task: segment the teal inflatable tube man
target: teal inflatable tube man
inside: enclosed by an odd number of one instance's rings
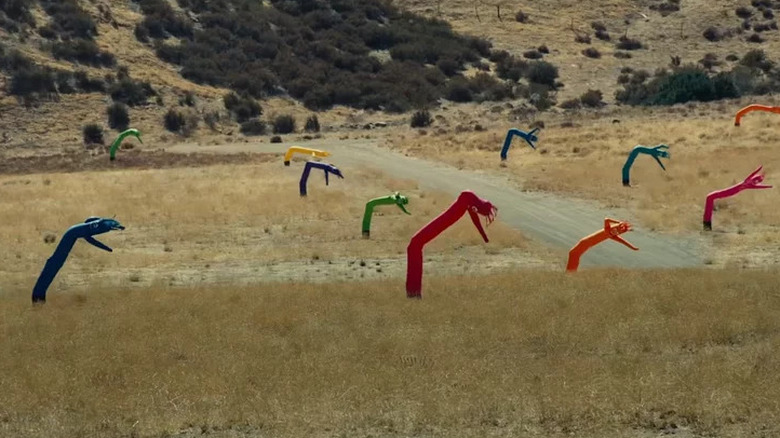
[[[502,161],[506,160],[508,151],[514,136],[519,136],[527,142],[531,148],[535,150],[535,144],[538,140],[538,137],[534,134],[539,131],[539,128],[535,128],[527,133],[518,129],[512,128],[507,133],[500,155]]]
[[[380,205],[397,205],[402,211],[408,215],[412,215],[406,210],[405,206],[409,201],[407,197],[402,195],[398,192],[395,192],[391,195],[372,199],[366,204],[362,224],[362,231],[363,237],[368,238],[370,237],[370,226],[374,208]]]
[[[126,228],[117,221],[113,219],[102,218],[93,216],[86,219],[84,223],[77,224],[70,227],[64,234],[51,257],[47,260],[43,269],[33,289],[32,298],[32,303],[45,302],[47,290],[58,272],[64,264],[77,239],[82,238],[87,242],[105,251],[112,252],[111,248],[100,242],[93,237],[94,235],[106,233],[113,230],[123,230]]]
[[[639,145],[633,148],[633,149],[629,155],[627,160],[622,169],[622,178],[623,186],[630,186],[630,178],[629,176],[630,170],[635,160],[640,153],[649,155],[653,157],[665,172],[665,167],[659,158],[670,158],[670,154],[668,151],[668,146],[664,144],[661,144],[652,148]]]

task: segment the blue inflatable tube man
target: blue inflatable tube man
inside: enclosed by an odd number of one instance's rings
[[[343,179],[344,177],[338,168],[330,164],[319,162],[307,161],[304,168],[299,184],[300,196],[303,197],[307,196],[307,182],[312,168],[324,170],[326,185],[329,185],[329,174],[331,173]]]
[[[65,232],[51,257],[47,260],[43,269],[33,289],[32,299],[32,303],[45,302],[47,290],[58,272],[64,264],[77,239],[82,238],[87,242],[105,251],[112,252],[111,248],[100,242],[92,236],[109,232],[115,230],[123,230],[126,228],[117,221],[113,219],[96,217],[93,216],[86,219],[84,223],[77,224],[72,226]]]
[[[512,128],[507,133],[500,155],[502,161],[506,160],[508,151],[514,136],[518,136],[523,139],[528,143],[531,148],[535,150],[535,144],[538,140],[538,138],[535,134],[539,131],[539,128],[535,128],[527,133],[518,129]]]

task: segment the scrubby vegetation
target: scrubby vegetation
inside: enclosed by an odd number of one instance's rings
[[[274,134],[286,134],[293,133],[296,129],[296,121],[293,116],[288,114],[280,115],[273,118],[272,125]]]
[[[419,110],[414,112],[411,118],[410,126],[413,128],[418,128],[430,126],[432,122],[432,118],[430,112],[426,110]]]
[[[265,122],[259,119],[252,119],[241,123],[240,128],[240,132],[245,135],[249,136],[260,135],[265,135],[267,126]]]
[[[83,135],[83,140],[86,145],[95,144],[104,144],[104,133],[103,129],[100,125],[92,123],[84,126],[82,131]]]
[[[317,115],[310,115],[305,122],[304,131],[309,132],[319,132],[321,128],[320,125],[319,119],[318,119]]]
[[[669,105],[694,101],[704,102],[728,98],[734,98],[747,95],[761,95],[780,91],[780,72],[773,61],[768,59],[762,50],[751,50],[742,57],[737,65],[730,70],[712,74],[706,67],[706,63],[716,61],[713,57],[705,58],[702,66],[692,64],[674,67],[670,70],[660,68],[652,77],[645,71],[627,71],[618,78],[618,82],[623,85],[623,89],[616,93],[616,98],[619,102],[634,105]]]
[[[58,99],[59,94],[70,94],[82,92],[86,93],[93,92],[103,92],[106,84],[100,79],[91,78],[83,71],[72,72],[64,70],[40,66],[16,49],[8,50],[0,43],[0,71],[6,74],[9,78],[6,90],[9,94],[15,96],[26,105],[33,105],[40,101],[48,101]]]
[[[314,110],[326,109],[336,104],[360,108],[391,111],[405,111],[415,106],[434,104],[442,97],[454,97],[458,101],[468,101],[478,97],[484,100],[500,100],[515,96],[506,92],[520,77],[491,82],[467,80],[462,73],[470,66],[490,70],[481,60],[492,55],[491,44],[483,39],[456,35],[445,22],[400,11],[388,3],[376,0],[361,1],[333,0],[327,2],[272,0],[270,5],[248,0],[227,0],[216,2],[200,0],[177,0],[185,14],[177,12],[164,0],[136,0],[146,17],[136,30],[136,38],[153,46],[161,59],[181,66],[181,75],[194,82],[231,88],[238,95],[256,98],[285,94],[302,101],[307,108]],[[166,41],[171,35],[179,38],[181,43],[171,44]],[[189,17],[197,17],[199,26],[193,26]],[[378,56],[379,51],[389,54],[389,58]]]
[[[127,106],[120,102],[116,102],[107,107],[108,124],[110,128],[121,131],[127,129],[130,123],[129,111]]]

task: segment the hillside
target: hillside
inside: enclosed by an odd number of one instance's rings
[[[392,4],[378,1],[291,2],[275,1],[263,3],[235,0],[217,2],[145,0],[138,1],[62,2],[25,0],[0,4],[0,42],[4,54],[0,69],[0,132],[4,154],[37,154],[64,149],[83,150],[81,127],[92,122],[110,129],[106,109],[115,102],[125,106],[132,126],[141,127],[153,144],[161,146],[186,140],[212,144],[236,141],[241,130],[237,123],[260,118],[243,131],[248,134],[271,134],[274,117],[289,113],[297,118],[296,132],[303,132],[304,120],[316,113],[324,131],[348,131],[374,121],[408,124],[408,111],[421,107],[440,108],[444,117],[464,107],[474,121],[489,113],[491,105],[469,106],[468,102],[504,101],[512,104],[509,121],[519,115],[582,107],[578,97],[592,89],[587,106],[597,107],[616,103],[615,93],[634,83],[632,72],[654,72],[660,67],[698,63],[706,75],[735,71],[749,50],[760,48],[771,55],[780,45],[773,12],[780,2],[702,2],[614,1],[609,4],[539,1],[518,7],[511,2],[403,1]],[[730,80],[740,83],[747,76],[751,86],[739,89],[742,94],[767,93],[776,89],[774,68],[755,74],[732,74]],[[231,90],[261,101],[258,111],[242,104],[228,111],[221,99]],[[166,114],[173,108],[173,126],[163,127]],[[10,56],[17,49],[29,62]],[[104,142],[111,142],[112,133],[105,133]],[[632,89],[625,101],[637,96]]]

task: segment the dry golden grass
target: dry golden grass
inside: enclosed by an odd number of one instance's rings
[[[199,432],[234,427],[233,433],[214,436],[439,436],[443,437],[524,436],[645,437],[677,431],[682,436],[776,436],[780,431],[780,296],[777,292],[778,271],[733,271],[630,272],[593,270],[574,275],[522,270],[509,275],[427,278],[423,301],[405,299],[402,280],[349,283],[264,285],[219,288],[123,290],[84,289],[71,297],[60,297],[32,310],[26,294],[0,300],[0,435],[17,437],[58,436],[164,436],[185,429],[181,436],[201,436]]]
[[[133,284],[140,286],[171,282],[179,284],[258,282],[267,274],[286,279],[309,273],[334,279],[396,275],[405,269],[405,248],[414,232],[454,201],[448,196],[418,189],[413,182],[395,180],[375,171],[346,172],[344,180],[333,178],[329,186],[324,186],[322,172],[313,172],[308,183],[309,197],[301,199],[297,191],[302,165],[297,159],[291,167],[284,167],[280,161],[259,164],[158,170],[132,170],[11,176],[0,177],[4,195],[0,201],[0,240],[6,243],[0,257],[0,273],[4,289],[29,290],[55,246],[43,243],[46,233],[60,237],[66,229],[92,215],[108,217],[115,215],[128,229],[98,237],[116,250],[111,255],[79,242],[51,289],[79,289],[88,283],[109,286]],[[530,263],[545,264],[550,255],[536,256],[539,252],[518,232],[499,222],[490,227],[491,244],[485,245],[467,217],[428,246],[426,254],[461,272],[468,259],[489,259],[492,266]],[[371,240],[362,239],[361,224],[365,203],[372,198],[389,194],[397,189],[409,197],[412,216],[403,215],[398,208],[380,207],[374,212]],[[376,261],[364,269],[355,262],[361,258]]]
[[[776,128],[776,114],[750,113],[743,120],[741,127],[733,127],[733,113],[749,101],[743,100],[706,106],[678,106],[649,111],[643,116],[636,116],[636,109],[628,110],[625,118],[618,116],[618,107],[604,114],[574,115],[568,120],[575,124],[572,128],[560,123],[566,116],[558,116],[542,130],[536,152],[516,138],[505,166],[501,166],[499,154],[508,127],[515,126],[526,129],[524,125],[491,122],[484,132],[453,133],[452,124],[445,121],[424,137],[411,131],[399,137],[394,146],[412,154],[445,161],[453,165],[508,175],[526,188],[598,200],[606,206],[628,207],[645,227],[664,232],[696,232],[701,230],[704,199],[709,192],[729,186],[743,179],[760,165],[764,165],[767,184],[778,184],[780,162],[774,145],[780,137]],[[719,262],[750,266],[780,263],[776,250],[780,237],[780,230],[775,226],[780,220],[780,211],[776,207],[776,189],[759,191],[748,191],[718,203],[713,219],[715,233],[707,233],[707,239],[722,251]],[[671,159],[665,161],[667,172],[662,171],[651,157],[639,156],[631,171],[632,189],[621,186],[621,170],[629,152],[636,145],[654,146],[662,143],[670,145]],[[762,99],[770,105],[777,99]],[[614,117],[619,117],[620,123],[611,123]]]

